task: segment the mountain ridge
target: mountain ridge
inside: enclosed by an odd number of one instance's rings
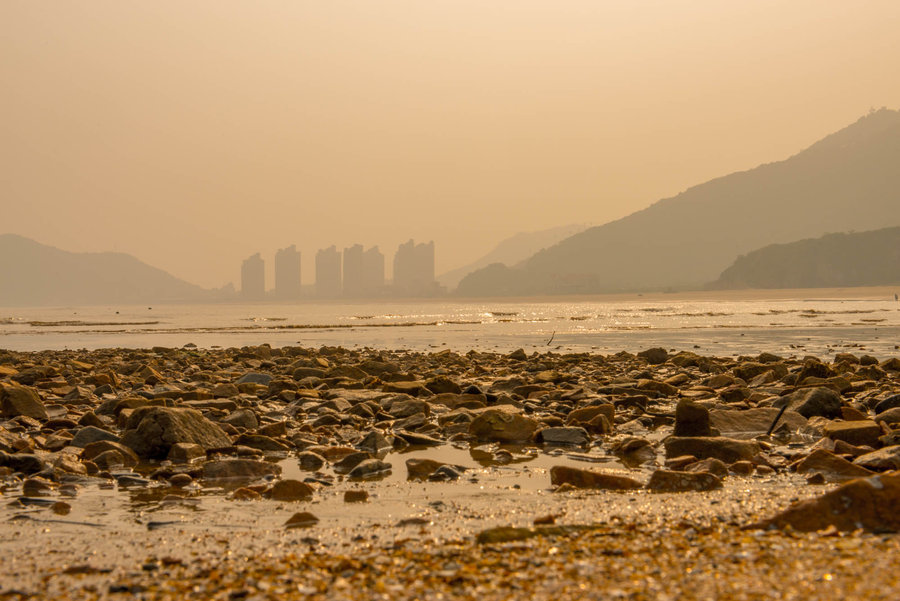
[[[491,286],[491,279],[470,274],[461,281],[456,293],[466,296],[593,293],[698,288],[715,279],[737,256],[769,244],[786,243],[835,231],[868,230],[900,223],[900,112],[881,108],[787,158],[705,181],[620,219],[581,232],[533,255],[518,268],[507,267],[501,279],[505,292]]]

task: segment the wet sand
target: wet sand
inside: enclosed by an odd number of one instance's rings
[[[800,500],[817,500],[870,469],[890,478],[890,466],[865,463],[867,453],[892,449],[891,420],[874,432],[861,428],[849,444],[829,429],[848,422],[867,425],[900,389],[898,362],[846,354],[830,362],[762,356],[734,359],[656,350],[645,355],[422,353],[261,347],[237,349],[112,349],[89,352],[0,353],[3,415],[0,425],[0,556],[0,597],[9,598],[293,599],[555,598],[690,599],[895,599],[900,592],[900,541],[888,523],[861,520],[859,529],[840,521],[803,533],[804,525],[755,528]],[[187,409],[200,426],[223,431],[227,445],[203,448],[191,461],[144,447],[137,435],[150,412],[179,414]],[[209,466],[239,457],[278,473],[213,479]],[[623,478],[630,490],[611,490],[605,483],[554,482],[554,467]],[[674,491],[653,485],[658,471],[703,475],[712,486],[689,483]],[[710,458],[674,456],[674,430],[704,429],[689,441]],[[765,432],[780,398],[791,401],[787,419],[768,436]],[[344,458],[355,453],[379,469],[355,478]],[[837,409],[797,404],[809,390],[839,403]],[[104,456],[93,452],[127,442],[142,452],[135,465],[127,466],[130,447]],[[748,455],[747,460],[716,453],[715,434]],[[274,492],[285,481],[310,488],[292,498]],[[105,434],[110,436],[99,448],[70,444]],[[299,528],[286,526],[298,512],[315,516]],[[364,490],[367,500],[347,503],[346,494]]]

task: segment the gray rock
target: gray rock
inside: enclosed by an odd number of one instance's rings
[[[876,414],[882,413],[885,411],[899,407],[900,407],[900,394],[895,394],[880,401],[875,405],[874,410]]]
[[[246,374],[234,382],[235,385],[247,383],[253,383],[268,386],[273,378],[273,376],[269,374],[255,372],[251,372]]]
[[[372,479],[382,477],[391,471],[392,465],[377,459],[367,459],[352,469],[347,476],[351,479]]]
[[[582,446],[590,443],[590,438],[586,430],[580,427],[548,427],[538,432],[537,437],[538,442],[542,442],[546,444]]]
[[[30,387],[13,384],[0,384],[0,415],[10,418],[20,416],[25,416],[40,420],[48,420],[48,414],[36,390]]]
[[[97,427],[91,426],[87,426],[80,429],[75,435],[69,444],[74,447],[83,448],[89,444],[102,441],[119,442],[119,437],[112,433]]]
[[[166,457],[172,445],[179,442],[198,444],[206,450],[231,446],[231,440],[219,426],[207,419],[196,410],[161,407],[143,407],[138,409],[129,417],[127,429],[122,437],[122,443],[134,450],[138,455],[144,458],[161,459]]]
[[[829,388],[820,387],[797,390],[793,393],[776,401],[773,406],[779,409],[787,404],[789,409],[798,413],[808,419],[818,415],[832,419],[841,417],[842,400],[840,394]]]
[[[236,427],[239,427],[251,430],[258,428],[259,422],[256,415],[252,410],[246,409],[238,409],[220,420],[221,422],[229,424]]]

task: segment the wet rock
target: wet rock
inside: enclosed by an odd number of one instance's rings
[[[245,434],[237,437],[234,442],[235,445],[240,445],[266,452],[286,452],[292,448],[286,443],[270,437],[258,434]]]
[[[366,460],[372,458],[368,452],[362,451],[352,452],[345,455],[335,462],[333,466],[334,471],[339,474],[347,474],[354,468]]]
[[[232,494],[232,499],[240,501],[253,501],[260,500],[263,496],[258,492],[250,488],[242,487],[235,490]]]
[[[647,485],[648,489],[658,492],[672,492],[705,491],[714,490],[723,487],[722,481],[714,474],[702,471],[691,472],[662,470],[656,470],[652,475]]]
[[[434,394],[440,394],[445,393],[460,394],[461,392],[461,387],[456,382],[445,376],[438,376],[427,381],[425,387]]]
[[[254,412],[248,409],[238,409],[220,420],[221,422],[226,423],[235,427],[244,428],[250,430],[258,429],[259,423],[258,418]]]
[[[44,462],[38,457],[34,455],[25,453],[16,453],[10,454],[0,451],[0,467],[8,467],[14,472],[19,472],[27,475],[37,473],[43,471],[46,467]]]
[[[365,451],[373,455],[376,455],[384,451],[388,451],[393,448],[392,444],[384,435],[377,431],[369,431],[355,446],[362,451]]]
[[[373,479],[382,477],[388,474],[391,470],[391,464],[374,458],[365,460],[351,470],[347,476],[351,479]]]
[[[621,458],[626,465],[633,466],[639,465],[655,461],[656,457],[656,451],[652,446],[649,441],[638,437],[628,437],[614,443],[610,449],[611,453]]]
[[[537,428],[538,424],[536,420],[524,416],[515,411],[498,407],[480,411],[469,425],[468,432],[480,441],[491,442],[515,443],[527,442],[531,440]]]
[[[126,460],[124,455],[117,450],[111,450],[102,451],[91,460],[100,470],[109,470],[121,467],[133,467],[125,465]]]
[[[207,479],[229,479],[233,478],[254,479],[281,474],[281,468],[276,464],[248,459],[224,459],[207,462],[203,467],[203,477]]]
[[[204,448],[198,444],[190,443],[174,443],[171,447],[166,458],[176,464],[183,464],[190,463],[197,459],[205,458],[207,454]]]
[[[393,419],[402,419],[421,414],[426,415],[430,415],[430,409],[428,403],[424,401],[412,399],[406,400],[398,400],[393,402],[388,412]]]
[[[193,483],[193,478],[189,474],[185,473],[179,473],[175,474],[169,478],[169,484],[174,487],[181,488],[188,486]]]
[[[382,388],[383,392],[407,394],[414,397],[423,396],[431,396],[432,392],[426,387],[426,383],[421,381],[398,381],[394,382],[386,382]]]
[[[684,467],[684,471],[693,472],[708,472],[720,478],[726,477],[728,473],[728,466],[720,460],[715,458],[708,458],[690,463]]]
[[[316,516],[309,512],[300,512],[292,515],[285,523],[285,527],[289,529],[296,528],[303,528],[312,527],[320,521]]]
[[[139,458],[133,450],[118,442],[112,441],[101,441],[87,444],[83,449],[81,455],[82,460],[89,461],[94,461],[103,453],[109,451],[116,451],[123,459],[125,467],[133,467],[138,464]]]
[[[79,475],[87,475],[87,470],[83,463],[79,461],[78,457],[68,452],[64,452],[57,457],[53,463],[54,468],[63,472]]]
[[[598,472],[564,466],[553,466],[550,472],[552,485],[559,486],[567,484],[579,488],[618,490],[632,490],[642,488],[643,484],[629,477],[614,474]]]
[[[875,471],[900,470],[900,445],[893,445],[876,450],[859,456],[854,459],[853,464],[869,470]]]
[[[552,427],[542,429],[536,434],[536,442],[551,445],[585,446],[590,442],[590,438],[586,430],[580,427]]]
[[[0,415],[9,418],[24,416],[39,420],[48,420],[48,414],[36,390],[27,386],[22,386],[14,384],[0,384]]]
[[[840,531],[847,532],[863,529],[874,532],[900,532],[900,512],[895,508],[900,507],[900,473],[896,474],[885,474],[854,480],[816,498],[796,503],[779,514],[750,526],[754,528],[785,528],[789,526],[796,531],[811,532],[822,530],[832,526]]]
[[[720,437],[670,437],[664,441],[666,457],[671,458],[686,455],[693,455],[699,459],[716,458],[727,464],[742,460],[755,461],[759,456],[760,448],[757,442]]]
[[[829,482],[837,482],[873,475],[870,471],[859,465],[854,464],[824,449],[816,449],[808,456],[795,464],[796,472],[801,473],[815,472],[822,474]]]
[[[888,410],[900,407],[900,394],[894,394],[877,402],[874,407],[874,410],[877,415]]]
[[[269,374],[254,372],[249,372],[234,382],[235,385],[246,384],[250,383],[268,386],[274,377]]]
[[[574,425],[583,426],[592,422],[597,416],[601,415],[605,417],[609,423],[613,423],[615,419],[615,406],[609,403],[597,405],[593,405],[576,409],[570,412],[566,419],[566,425],[570,426]]]
[[[737,461],[728,466],[729,472],[739,475],[744,476],[752,475],[756,468],[756,466],[753,462],[745,460]]]
[[[874,421],[878,423],[883,423],[889,425],[896,424],[900,424],[900,407],[897,407],[883,411],[875,416]]]
[[[426,479],[434,473],[439,468],[447,464],[436,460],[419,458],[407,459],[406,464],[408,474],[407,477],[408,480],[422,480]]]
[[[226,447],[231,445],[231,439],[214,423],[206,419],[200,412],[190,409],[180,409],[164,407],[147,407],[138,409],[129,417],[128,427],[122,438],[122,443],[134,450],[142,458],[161,459],[166,457],[172,445],[178,442],[198,444],[205,449]]]
[[[831,419],[840,418],[842,401],[840,394],[829,388],[821,387],[816,387],[798,390],[785,397],[779,399],[772,405],[779,409],[787,404],[789,409],[798,413],[808,419],[817,416],[825,417]]]
[[[869,420],[862,421],[835,421],[826,425],[824,429],[824,435],[836,441],[840,440],[856,446],[865,445],[875,448],[879,443],[879,438],[882,434],[881,428],[876,422]]]
[[[737,410],[715,409],[710,411],[710,423],[723,436],[734,438],[750,438],[765,434],[769,429],[776,417],[780,413],[780,409],[769,407],[760,407],[747,410]],[[795,411],[787,410],[778,418],[777,427],[786,426],[788,431],[795,432],[807,424],[807,419]]]
[[[49,496],[55,491],[56,484],[40,477],[32,477],[30,478],[26,478],[23,483],[23,495],[31,497]]]
[[[297,458],[299,466],[304,470],[313,471],[319,470],[325,463],[326,459],[317,453],[309,451],[306,451],[298,454]]]
[[[637,356],[646,360],[649,364],[654,365],[665,363],[669,357],[668,352],[662,348],[651,348],[637,353]]]
[[[700,437],[711,436],[710,421],[709,411],[705,406],[687,399],[682,399],[676,405],[674,430],[673,435],[679,437]]]
[[[297,480],[290,479],[286,480],[281,480],[275,483],[268,491],[268,496],[273,500],[287,502],[292,502],[308,500],[312,498],[314,491],[313,487],[306,483]]]
[[[112,433],[97,427],[91,426],[87,426],[79,429],[69,444],[74,447],[83,448],[89,444],[104,441],[119,442],[119,437]]]
[[[360,489],[346,490],[343,498],[345,503],[360,503],[368,501],[369,497],[368,491]]]
[[[527,361],[527,355],[524,350],[525,349],[520,348],[512,352],[507,355],[507,358],[514,361]]]

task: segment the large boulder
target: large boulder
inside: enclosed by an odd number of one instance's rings
[[[13,384],[1,384],[0,389],[0,415],[10,418],[20,416],[25,416],[40,420],[48,420],[48,415],[36,390],[30,387]]]
[[[226,447],[231,445],[231,439],[219,426],[205,418],[201,413],[195,410],[163,407],[144,407],[136,410],[129,418],[127,428],[122,437],[122,443],[134,450],[140,457],[151,459],[165,459],[174,443],[191,443],[199,445],[205,449]]]
[[[900,504],[900,473],[879,475],[853,480],[817,498],[796,503],[784,511],[766,520],[753,524],[753,527],[768,528],[784,528],[789,526],[794,530],[802,532],[810,532],[822,530],[832,526],[838,530],[848,532],[862,529],[875,532],[900,531],[900,512],[896,511]]]

